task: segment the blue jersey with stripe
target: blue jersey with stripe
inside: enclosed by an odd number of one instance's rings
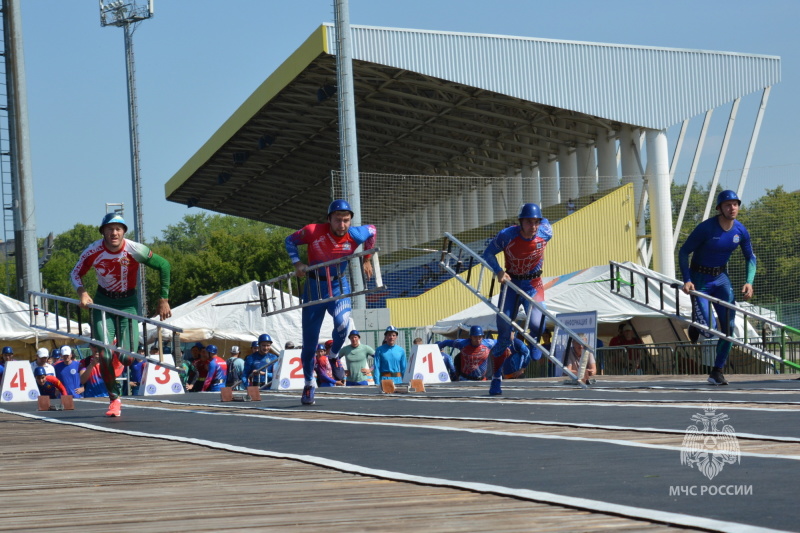
[[[724,267],[728,262],[732,253],[737,247],[741,247],[747,266],[747,283],[752,284],[755,274],[756,257],[753,252],[749,233],[742,223],[735,219],[731,230],[725,231],[720,225],[718,215],[701,222],[692,232],[679,251],[679,263],[684,282],[691,281],[691,271],[689,259],[690,253],[692,257],[692,263],[704,267]]]

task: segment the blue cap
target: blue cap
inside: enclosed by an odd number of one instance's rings
[[[361,337],[360,332],[356,330],[353,330],[349,333],[348,338],[354,336]]]
[[[201,343],[197,341],[193,347],[193,348],[197,348],[202,350],[202,349],[206,347]]]
[[[385,331],[385,334],[393,332],[395,333],[399,333],[398,329],[395,327],[390,325],[390,326],[387,327]]]

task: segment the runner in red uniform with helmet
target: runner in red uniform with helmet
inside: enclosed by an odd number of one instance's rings
[[[79,295],[81,306],[85,307],[90,304],[95,303],[134,315],[139,315],[139,303],[136,287],[140,263],[160,271],[161,297],[158,304],[158,313],[162,321],[172,315],[169,304],[170,264],[163,258],[153,253],[148,246],[123,238],[128,229],[123,217],[114,213],[108,213],[104,217],[99,228],[102,238],[92,244],[83,251],[71,274],[71,280]],[[135,321],[129,331],[129,322],[123,319],[117,332],[113,318],[107,318],[105,326],[108,332],[108,340],[105,336],[101,312],[93,309],[92,318],[95,338],[105,343],[112,342],[116,337],[118,345],[134,352],[138,344],[138,325]],[[116,379],[112,364],[112,354],[107,350],[101,350],[100,371],[109,394],[110,406],[106,416],[121,416],[120,386]],[[83,285],[83,278],[93,266],[97,275],[98,289],[94,299],[90,297]],[[126,355],[119,354],[121,364],[129,365],[134,361]]]

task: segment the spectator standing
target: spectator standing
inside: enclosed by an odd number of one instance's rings
[[[257,351],[246,358],[244,365],[244,374],[248,381],[249,385],[262,387],[267,385],[273,378],[272,370],[274,366],[267,368],[262,367],[278,358],[271,351],[273,342],[271,336],[265,333],[259,336],[257,343]]]
[[[246,380],[244,377],[244,360],[239,357],[240,351],[239,346],[235,345],[230,348],[230,354],[227,361],[227,372],[226,385],[233,388],[233,390],[245,390],[246,386]]]
[[[375,384],[379,387],[381,386],[380,381],[385,380],[390,380],[397,384],[402,383],[402,377],[406,369],[407,361],[405,349],[401,346],[397,345],[398,331],[394,326],[388,326],[385,331],[384,336],[384,343],[375,350],[374,359],[374,370]]]
[[[361,336],[358,330],[352,330],[349,334],[350,345],[343,347],[339,355],[344,358],[347,366],[346,377],[346,386],[368,385],[368,375],[371,374],[370,368],[369,357],[374,356],[375,351],[372,347],[361,343]]]
[[[73,396],[75,398],[81,398],[83,391],[80,381],[80,365],[79,361],[75,359],[72,348],[66,345],[61,347],[61,360],[57,362],[54,366],[56,376],[66,389],[66,394]]]
[[[202,387],[202,391],[219,392],[226,382],[227,368],[227,364],[225,360],[218,356],[218,349],[216,345],[210,344],[205,349],[207,361],[209,362],[208,367],[207,377]]]
[[[50,357],[49,351],[45,348],[39,348],[36,353],[37,359],[31,363],[31,367],[34,372],[37,367],[41,367],[45,369],[46,375],[55,377],[55,370],[52,364],[47,361]]]

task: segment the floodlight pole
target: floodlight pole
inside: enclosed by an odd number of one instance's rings
[[[99,0],[100,4],[101,26],[117,26],[123,28],[126,60],[127,88],[132,182],[133,196],[134,228],[135,241],[144,243],[143,215],[140,172],[138,126],[138,120],[133,42],[133,33],[140,22],[153,16],[152,0],[147,1],[147,7],[138,6],[136,0],[128,1],[121,0],[109,1]],[[145,269],[139,269],[138,277],[139,313],[141,315],[147,312],[146,293],[146,282]]]
[[[357,135],[352,58],[352,43],[349,19],[349,9],[348,0],[334,0],[334,11],[337,47],[336,54],[340,160],[340,167],[342,174],[342,186],[343,196],[351,203],[354,213],[352,222],[353,226],[360,225],[362,221],[357,143]],[[364,294],[353,298],[353,309],[366,309],[366,300]],[[353,276],[353,292],[364,290],[360,276]]]

